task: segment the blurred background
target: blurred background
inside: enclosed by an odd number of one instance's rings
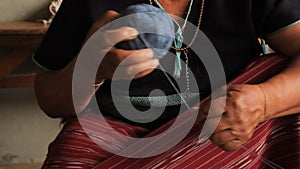
[[[0,9],[1,13],[0,18],[0,22],[11,21],[34,21],[41,18],[45,18],[49,17],[49,14],[48,7],[51,2],[51,0],[25,0],[27,1],[21,0],[1,0],[0,3]]]
[[[0,3],[0,90],[0,169],[33,169],[40,168],[42,162],[46,156],[47,148],[48,144],[54,139],[60,129],[60,120],[48,118],[39,108],[35,96],[33,86],[34,75],[37,68],[31,61],[31,56],[37,45],[37,43],[42,37],[47,28],[41,23],[35,23],[39,19],[47,19],[51,16],[48,8],[52,0],[1,0]],[[20,45],[21,41],[24,44]]]

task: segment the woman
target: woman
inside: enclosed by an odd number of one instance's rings
[[[110,153],[104,153],[96,146],[90,148],[95,150],[94,154],[90,152],[85,155],[80,156],[64,154],[64,150],[69,151],[68,146],[73,143],[66,140],[71,139],[72,131],[82,130],[75,117],[76,114],[72,100],[72,75],[77,56],[82,46],[91,35],[104,25],[118,17],[120,12],[129,5],[144,3],[163,7],[165,11],[174,16],[184,18],[188,16],[188,20],[197,26],[201,22],[200,28],[209,38],[219,54],[223,64],[227,80],[233,79],[251,60],[262,52],[257,38],[262,36],[275,51],[292,58],[292,62],[284,71],[263,83],[255,85],[238,85],[229,87],[224,110],[220,108],[220,114],[224,113],[218,126],[214,133],[209,139],[225,151],[232,151],[237,149],[251,138],[255,128],[258,124],[266,120],[300,112],[300,91],[296,89],[300,84],[300,9],[300,0],[294,0],[252,0],[242,1],[236,0],[232,1],[202,0],[160,0],[156,2],[139,0],[117,0],[105,1],[89,0],[85,1],[73,0],[64,0],[61,7],[33,59],[42,68],[37,75],[35,89],[39,104],[43,111],[49,116],[55,118],[64,117],[67,121],[63,130],[55,141],[50,145],[48,157],[44,167],[59,166],[59,168],[75,165],[90,167],[109,157]],[[165,61],[156,59],[150,49],[128,50],[113,48],[106,54],[99,68],[96,78],[96,86],[96,90],[91,92],[83,99],[79,109],[83,111],[81,116],[88,116],[92,117],[96,114],[86,108],[95,92],[101,110],[108,118],[112,118],[120,123],[128,123],[135,127],[134,132],[125,134],[135,137],[141,136],[174,117],[178,113],[171,114],[167,112],[178,112],[178,105],[168,106],[161,118],[146,124],[133,122],[123,118],[113,105],[110,93],[110,80],[115,69],[124,58],[131,55],[130,61],[123,69],[127,78],[133,77],[133,72],[142,72],[135,76],[130,92],[132,96],[148,96],[153,89],[160,89],[170,95],[176,93],[166,80],[162,72],[153,68]],[[195,74],[199,87],[199,92],[205,96],[209,94],[209,83],[207,74],[201,62],[197,58],[195,53],[189,52],[189,66]],[[114,38],[125,37],[129,40],[136,38],[137,31],[130,27],[124,27],[108,31],[103,33],[103,41],[108,45],[114,42]],[[72,151],[84,154],[83,149],[88,146],[84,144]],[[207,111],[208,105],[202,108],[200,112]],[[71,133],[66,137],[66,130]],[[203,8],[202,16],[198,16]],[[102,131],[95,131],[96,135]],[[191,9],[188,8],[191,2]],[[147,71],[142,71],[147,67]]]

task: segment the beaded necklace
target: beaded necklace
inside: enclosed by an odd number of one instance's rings
[[[196,38],[199,31],[201,25],[204,8],[205,2],[205,0],[202,0],[200,11],[199,18],[195,32],[193,37],[191,41],[186,47],[182,47],[183,37],[183,35],[182,34],[187,22],[189,16],[191,11],[192,3],[193,5],[193,0],[191,0],[189,6],[186,17],[185,19],[182,28],[180,25],[177,21],[173,19],[173,20],[178,27],[178,29],[175,36],[174,44],[175,45],[170,47],[175,50],[176,54],[175,66],[174,75],[175,78],[179,78],[181,69],[182,69],[180,59],[180,58],[182,51],[185,55],[186,65],[188,62],[188,56],[187,58],[188,49],[194,42]],[[153,5],[153,1],[157,4],[157,6],[164,10],[164,9],[160,3],[156,0],[149,0],[149,4],[152,5]],[[186,74],[188,74],[187,71]]]

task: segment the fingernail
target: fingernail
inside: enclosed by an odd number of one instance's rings
[[[145,53],[148,55],[153,55],[153,53],[151,49],[147,49]]]
[[[136,29],[132,28],[130,28],[127,32],[129,36],[136,36],[138,33]]]
[[[147,55],[145,56],[152,55],[152,53],[151,49],[145,49],[141,50],[137,53],[144,56]]]
[[[159,60],[158,59],[154,59],[153,61],[154,65],[158,66],[157,65],[159,64]]]

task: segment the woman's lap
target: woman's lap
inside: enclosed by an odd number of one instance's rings
[[[120,138],[116,135],[111,134],[113,129],[108,128],[103,125],[103,121],[99,120],[96,114],[88,110],[82,114],[79,118],[74,118],[67,120],[59,134],[51,144],[49,144],[47,157],[44,163],[42,168],[90,168],[94,166],[108,158],[112,156],[113,154],[105,150],[103,146],[110,148],[114,148],[114,150],[120,150],[128,144],[130,140],[118,139]],[[129,125],[129,124],[107,118],[106,117],[106,121],[118,132],[128,136],[135,137],[140,137],[144,135],[150,131],[146,129],[141,127]],[[84,123],[83,128],[81,123]]]
[[[102,148],[104,146],[121,150],[130,143],[130,140],[119,139],[118,136],[111,134],[111,130],[104,126],[102,122],[98,119],[96,114],[90,111],[86,111],[79,119],[75,118],[68,120],[59,134],[53,142],[49,146],[47,157],[42,168],[91,168],[96,166],[112,156],[114,155]],[[297,129],[299,129],[299,120],[300,114],[297,114],[273,120],[266,125],[268,132],[263,139],[267,145],[265,151],[261,152],[264,157],[277,164],[284,166],[290,166],[291,163],[298,167],[299,163],[299,134]],[[106,118],[106,121],[111,124],[112,127],[119,132],[125,135],[133,137],[142,137],[150,131],[141,127],[134,126],[118,121],[114,119]],[[255,166],[266,167],[262,161],[261,163],[255,164]],[[89,130],[84,130],[79,122],[84,122],[84,128]],[[100,142],[95,143],[96,139]]]

